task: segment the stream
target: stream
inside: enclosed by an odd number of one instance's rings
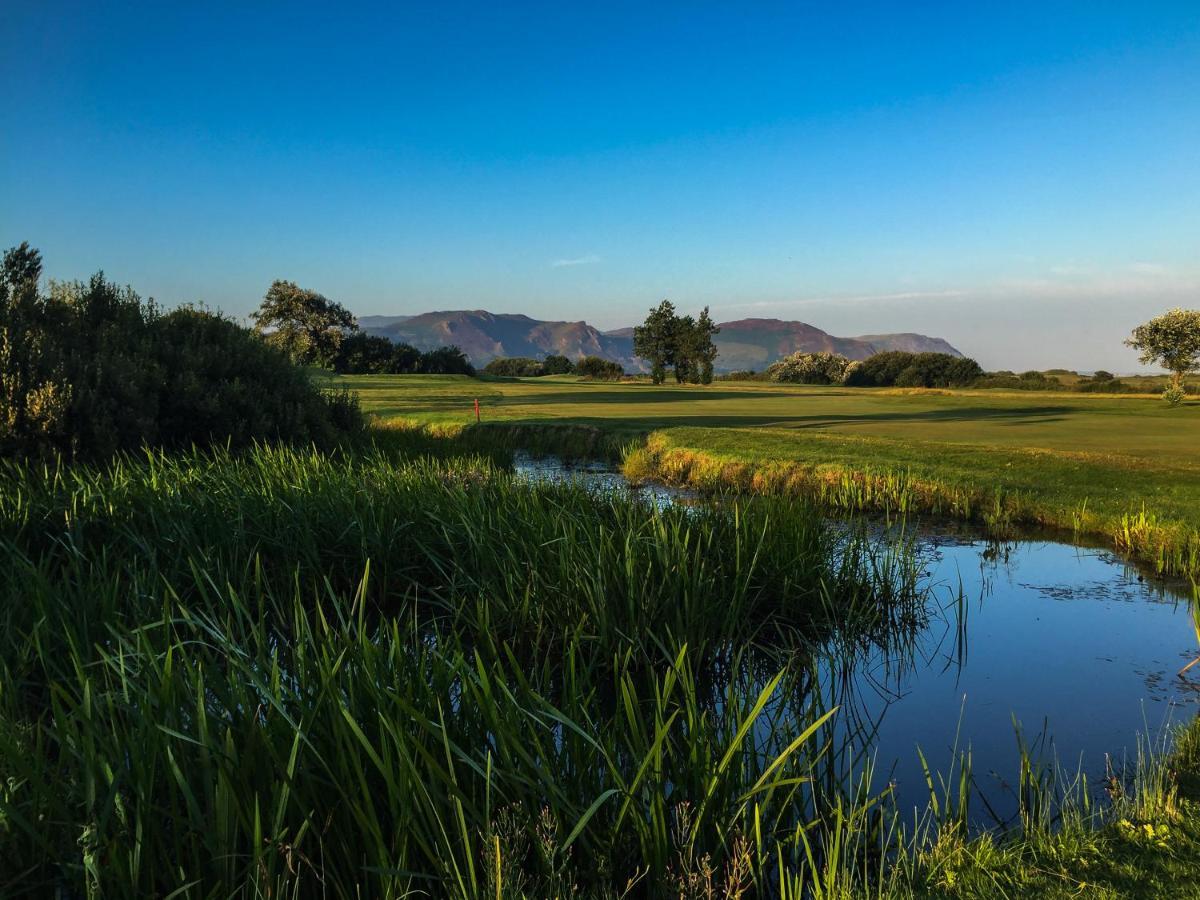
[[[1017,812],[1018,732],[1033,759],[1070,778],[1081,772],[1097,792],[1111,764],[1118,772],[1136,759],[1139,741],[1161,748],[1170,728],[1200,714],[1200,665],[1181,677],[1178,671],[1200,653],[1192,617],[1192,586],[1151,579],[1111,551],[1040,538],[1022,538],[1000,542],[958,525],[916,524],[916,544],[930,598],[930,620],[901,658],[879,651],[862,654],[849,674],[825,666],[818,678],[829,702],[840,705],[835,748],[858,771],[870,759],[876,789],[891,785],[900,811],[923,808],[930,798],[918,748],[936,775],[957,780],[959,760],[968,750],[979,807],[972,806],[972,820],[985,824],[1009,823]],[[601,464],[566,466],[558,460],[517,456],[516,474],[530,481],[578,480],[602,490],[632,491],[660,505],[695,499],[690,493],[654,485],[633,487],[621,474]]]

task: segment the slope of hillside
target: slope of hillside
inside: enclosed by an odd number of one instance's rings
[[[536,320],[522,314],[496,314],[481,310],[431,312],[409,317],[362,317],[358,322],[365,331],[387,337],[395,341],[409,343],[423,350],[453,344],[461,348],[478,367],[498,356],[522,356],[541,358],[549,354],[560,354],[572,359],[591,354],[613,359],[632,371],[640,370],[641,364],[632,354],[632,339],[606,335],[584,322],[560,322]]]
[[[895,334],[881,334],[856,336],[853,340],[869,343],[875,348],[876,352],[894,351],[917,352],[931,352],[944,353],[961,357],[963,354],[943,339],[915,333],[897,333]]]
[[[583,321],[573,322],[541,321],[521,314],[495,314],[481,309],[422,313],[414,316],[363,316],[358,321],[363,330],[427,350],[454,343],[466,352],[476,366],[482,366],[497,356],[526,356],[540,359],[553,352],[573,359],[587,355],[596,355],[617,361],[629,371],[644,371],[644,363],[633,355],[633,327],[602,332]],[[962,355],[944,340],[911,333],[869,335],[852,338],[837,337],[805,322],[754,318],[719,323],[717,370],[761,369],[794,352],[834,351],[856,361],[885,350],[932,351]]]

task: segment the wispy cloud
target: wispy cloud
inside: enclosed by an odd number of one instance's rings
[[[900,300],[954,298],[966,296],[967,292],[960,290],[943,290],[941,291],[911,291],[875,294],[840,296],[833,295],[808,297],[786,300],[760,301],[738,304],[731,304],[726,308],[773,308],[850,303],[880,302]]]
[[[1170,273],[1168,267],[1160,264],[1149,262],[1135,262],[1130,267],[1131,271],[1139,274],[1148,275],[1166,275]]]
[[[595,264],[601,262],[601,257],[595,254],[589,254],[575,258],[567,258],[555,260],[549,265],[555,268]]]
[[[1051,266],[1048,271],[1053,275],[1067,277],[1089,275],[1093,271],[1088,267],[1069,262]]]

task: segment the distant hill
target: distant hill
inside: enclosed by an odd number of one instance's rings
[[[428,312],[414,316],[366,316],[359,318],[360,327],[369,333],[385,336],[397,342],[405,342],[424,350],[451,344],[459,346],[477,367],[481,367],[497,356],[542,358],[549,354],[558,354],[574,359],[591,354],[618,361],[629,371],[638,371],[642,366],[632,353],[632,338],[606,335],[585,322],[559,322],[536,320],[521,314],[496,314],[482,310]]]
[[[593,354],[617,361],[629,371],[643,371],[644,363],[633,355],[633,327],[602,332],[583,321],[571,322],[542,321],[518,314],[496,314],[482,310],[436,311],[413,316],[361,316],[358,323],[365,331],[425,349],[456,343],[478,367],[498,356],[524,356],[540,358],[552,353],[574,358]],[[804,322],[753,318],[721,323],[716,342],[719,354],[716,364],[718,371],[745,369],[762,370],[778,359],[796,351],[831,351],[859,361],[884,350],[931,351],[962,355],[945,340],[912,333],[867,335],[851,338],[837,337]]]
[[[931,352],[944,353],[956,356],[963,356],[959,351],[943,339],[915,333],[898,333],[896,334],[882,334],[857,336],[854,340],[869,343],[879,352],[890,351],[921,352]]]

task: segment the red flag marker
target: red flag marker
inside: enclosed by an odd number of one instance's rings
[[[479,402],[477,398],[474,401],[474,409],[476,417],[477,422],[481,421],[480,420],[480,411]]]

